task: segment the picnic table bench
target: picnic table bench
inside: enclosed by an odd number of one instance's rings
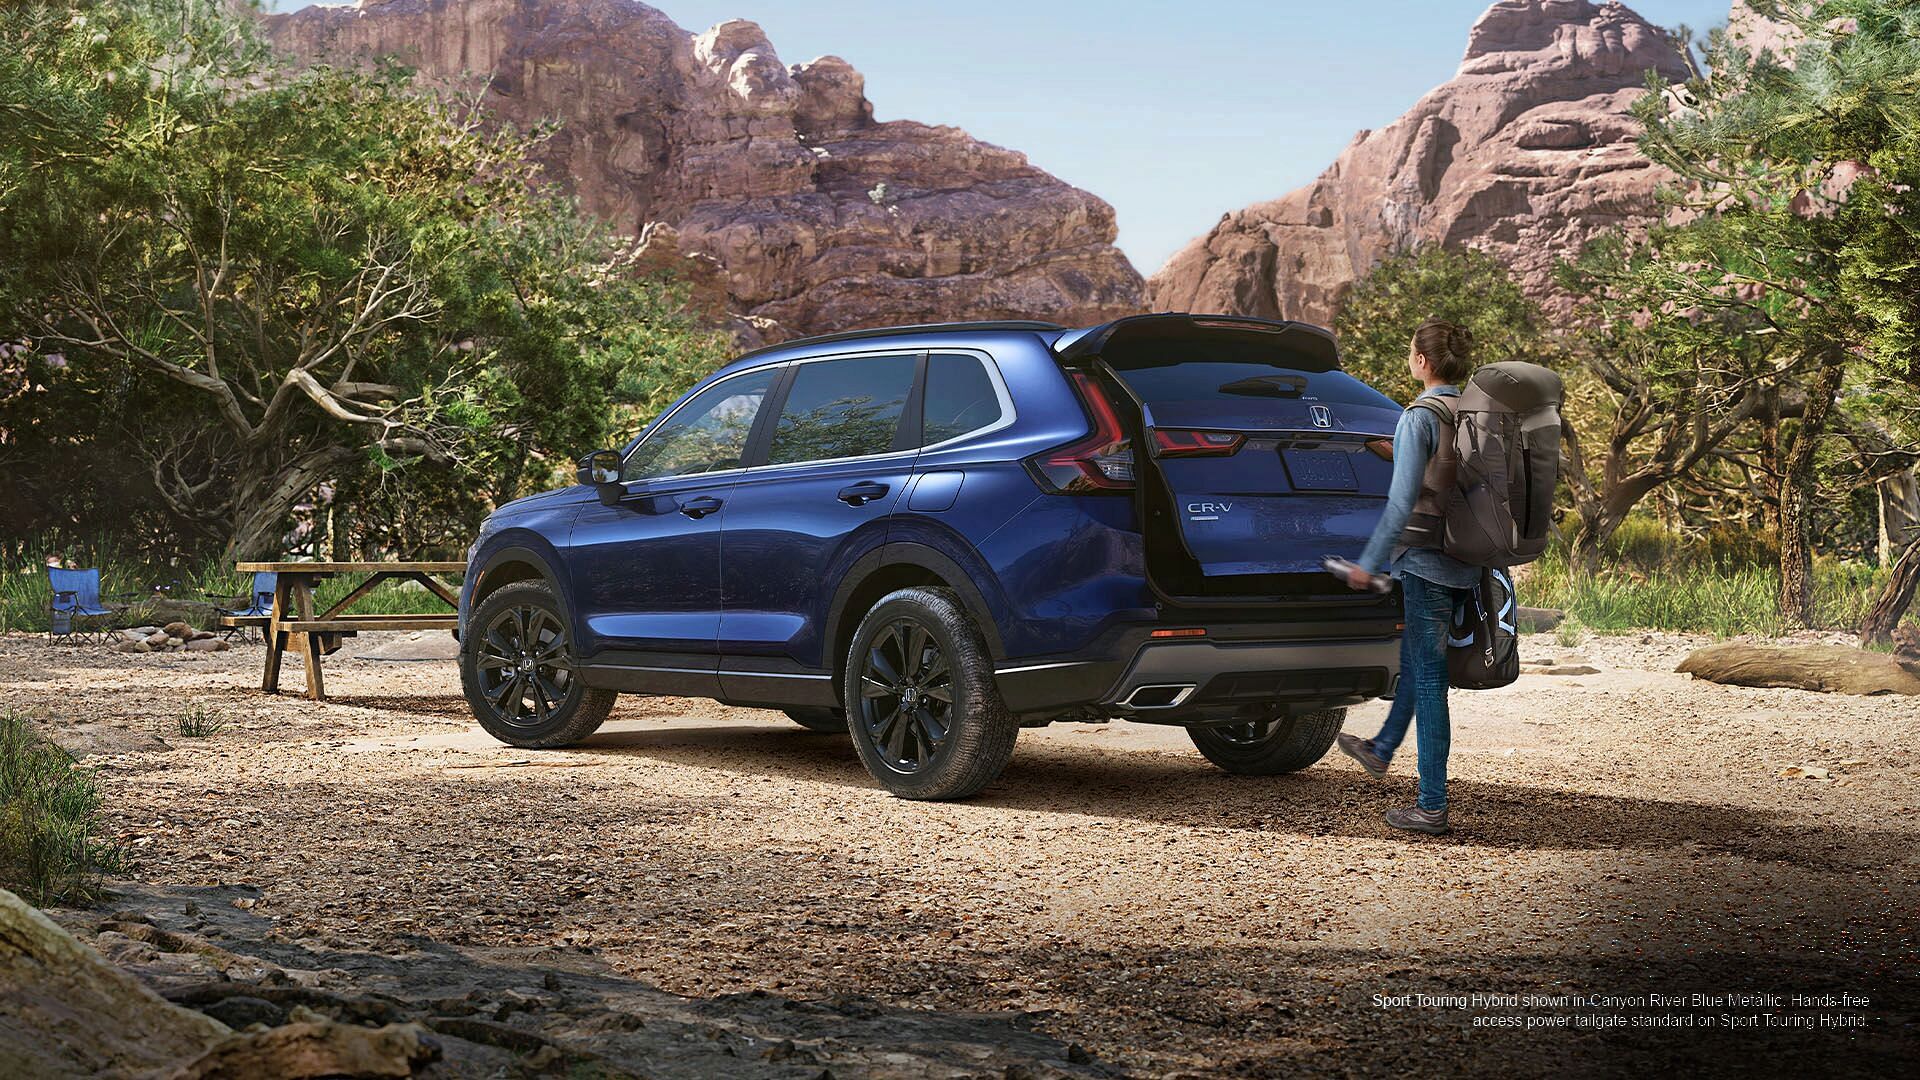
[[[268,645],[261,690],[278,693],[282,656],[291,646],[300,650],[306,673],[308,697],[317,701],[325,699],[321,657],[338,649],[338,638],[356,635],[360,630],[456,629],[458,600],[456,593],[432,575],[465,573],[465,561],[415,562],[242,562],[235,565],[241,573],[270,572],[278,575],[270,614],[261,616],[225,616],[220,623],[230,627],[260,627]],[[454,611],[393,614],[354,614],[349,609],[386,581],[415,581]],[[318,582],[342,574],[367,574],[366,579],[326,610],[315,615],[314,594]]]

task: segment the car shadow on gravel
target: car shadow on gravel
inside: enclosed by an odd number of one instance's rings
[[[1196,755],[1190,761],[1170,753],[1028,744],[1018,748],[1004,775],[971,804],[1119,818],[1171,825],[1307,835],[1382,837],[1398,835],[1383,822],[1384,810],[1413,800],[1412,774],[1378,780],[1330,761],[1298,773],[1271,778],[1224,775]],[[1826,869],[1885,866],[1913,844],[1914,831],[1813,826],[1767,810],[1689,801],[1583,793],[1562,788],[1456,778],[1450,781],[1454,831],[1450,836],[1408,838],[1410,842],[1508,849],[1691,849]],[[661,761],[832,783],[869,790],[876,788],[845,738],[740,724],[602,732],[569,750],[572,754],[638,755]]]

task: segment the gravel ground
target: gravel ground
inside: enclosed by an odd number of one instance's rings
[[[1698,684],[1671,669],[1701,639],[1672,635],[1592,638],[1572,649],[1530,637],[1522,655],[1599,669],[1589,676],[1527,675],[1506,690],[1456,695],[1451,838],[1393,836],[1380,814],[1412,799],[1411,754],[1380,782],[1338,755],[1292,777],[1247,780],[1215,772],[1174,728],[1069,724],[1025,732],[1004,779],[970,803],[918,804],[889,798],[864,774],[845,738],[805,732],[778,715],[695,700],[625,697],[599,735],[570,751],[524,752],[493,743],[470,722],[450,661],[371,659],[442,652],[437,641],[369,633],[328,661],[329,703],[258,693],[259,646],[208,655],[122,656],[16,635],[0,640],[0,707],[28,711],[102,770],[112,828],[131,853],[131,877],[160,886],[249,885],[279,938],[321,948],[589,949],[614,972],[695,998],[757,990],[800,999],[859,994],[895,1008],[1009,1012],[1114,1070],[1145,1076],[1423,1073],[1610,1075],[1682,1067],[1705,1073],[1897,1074],[1920,1053],[1915,824],[1920,807],[1920,699],[1864,698]],[[1808,1011],[1724,1005],[1674,1013],[1651,1000],[1564,1007],[1380,1002],[1376,996],[1722,994],[1734,991],[1858,995],[1869,1004]],[[1481,1028],[1493,1018],[1695,1016],[1687,1029]],[[176,718],[196,707],[228,724],[211,737],[180,736]],[[1802,1030],[1777,1019],[1865,1014],[1866,1028]],[[1371,734],[1385,704],[1351,709],[1347,730]],[[1755,1027],[1699,1027],[1702,1018],[1751,1016]]]

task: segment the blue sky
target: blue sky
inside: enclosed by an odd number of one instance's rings
[[[974,0],[937,4],[871,0],[649,0],[695,33],[730,17],[760,22],[787,64],[830,53],[844,57],[864,74],[878,118],[955,124],[981,139],[1025,152],[1036,165],[1111,202],[1118,212],[1119,243],[1143,274],[1151,274],[1183,243],[1206,230],[1227,210],[1283,194],[1317,176],[1360,129],[1384,126],[1457,69],[1469,29],[1489,0],[1192,0],[1171,4],[1118,0]],[[1725,21],[1730,0],[1641,0],[1630,5],[1655,23],[1704,31]],[[308,4],[279,0],[282,11]]]

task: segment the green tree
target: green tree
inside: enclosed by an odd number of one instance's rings
[[[1486,252],[1430,246],[1394,254],[1375,265],[1343,298],[1334,322],[1345,366],[1352,373],[1399,400],[1411,400],[1421,389],[1408,372],[1407,361],[1414,330],[1428,319],[1443,319],[1467,327],[1474,335],[1477,362],[1520,359],[1546,363],[1553,347],[1545,332],[1546,318],[1539,306],[1524,293],[1505,265]]]
[[[1841,417],[1837,402],[1853,368],[1865,365],[1868,380],[1913,379],[1920,371],[1914,348],[1920,292],[1920,246],[1915,228],[1920,157],[1920,3],[1915,0],[1843,0],[1785,5],[1762,0],[1754,6],[1794,27],[1792,56],[1753,55],[1722,33],[1709,40],[1708,75],[1692,80],[1677,97],[1655,82],[1635,111],[1647,127],[1641,147],[1682,181],[1676,200],[1686,223],[1668,237],[1666,254],[1653,273],[1665,273],[1671,310],[1732,312],[1765,322],[1781,337],[1777,346],[1805,399],[1797,419],[1780,425],[1779,527],[1782,613],[1803,626],[1811,619],[1811,510],[1820,446]]]
[[[531,136],[483,122],[473,105],[421,92],[401,70],[279,72],[251,37],[251,24],[214,0],[100,0],[91,4],[11,4],[0,17],[0,196],[0,337],[64,362],[77,385],[130,387],[117,414],[98,413],[96,436],[135,456],[160,503],[182,527],[223,542],[228,557],[273,555],[292,507],[322,482],[425,463],[462,469],[474,494],[462,517],[551,479],[555,458],[598,446],[619,417],[618,399],[651,398],[676,388],[721,359],[722,342],[691,327],[674,290],[634,273],[618,240],[541,185]]]

